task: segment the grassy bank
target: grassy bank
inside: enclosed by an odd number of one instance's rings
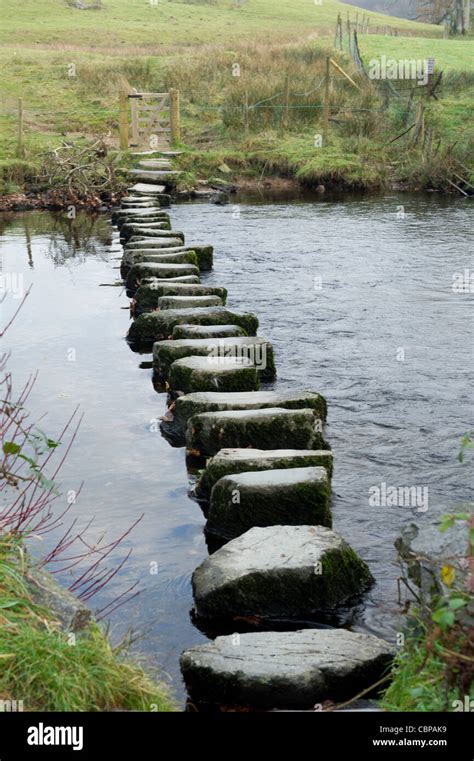
[[[194,186],[198,178],[212,178],[224,162],[233,171],[223,179],[256,178],[273,174],[293,177],[302,183],[374,188],[397,184],[408,187],[446,187],[453,157],[464,164],[472,147],[472,89],[474,78],[473,41],[442,40],[441,28],[370,13],[370,29],[397,28],[399,36],[360,34],[359,39],[364,60],[383,54],[398,58],[436,56],[436,65],[446,72],[438,100],[427,104],[425,123],[432,132],[428,145],[410,145],[411,134],[392,143],[413,115],[422,90],[409,105],[392,97],[388,103],[382,89],[358,75],[351,60],[343,54],[335,54],[331,44],[337,13],[354,18],[358,9],[330,0],[319,5],[300,0],[276,4],[270,0],[249,0],[242,4],[227,2],[162,2],[131,7],[127,0],[107,0],[101,10],[78,11],[61,0],[28,0],[19,7],[6,8],[0,33],[0,90],[3,105],[0,111],[0,192],[10,193],[36,180],[48,149],[65,140],[83,141],[104,134],[110,147],[118,146],[118,91],[123,88],[157,92],[179,87],[182,97],[184,188]],[[331,118],[329,136],[321,147],[314,136],[322,133],[325,62],[328,53],[337,58],[361,88],[359,92],[334,71],[330,91]],[[17,98],[23,97],[25,131],[23,152],[17,156]],[[249,101],[248,131],[245,127],[244,103]]]
[[[63,631],[52,611],[33,602],[27,583],[27,563],[22,543],[10,535],[0,536],[0,656],[2,667],[0,675],[0,700],[21,700],[25,711],[98,711],[117,710],[170,711],[175,709],[165,687],[148,676],[138,665],[123,657],[119,651],[113,649],[101,628],[95,623],[76,633],[72,640],[70,633]]]

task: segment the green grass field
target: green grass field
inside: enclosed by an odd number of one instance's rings
[[[321,90],[308,99],[296,94],[317,90],[324,75],[324,59],[329,52],[357,77],[352,61],[331,49],[337,13],[355,20],[357,14],[370,16],[370,31],[396,29],[399,35],[359,34],[359,41],[364,61],[382,54],[400,59],[433,56],[454,84],[443,89],[443,108],[434,107],[436,124],[449,135],[461,128],[463,133],[469,129],[468,89],[472,84],[473,40],[441,39],[441,28],[367,12],[333,0],[323,0],[320,5],[308,0],[206,0],[190,2],[174,0],[104,0],[101,10],[80,10],[69,7],[65,0],[0,0],[0,182],[4,193],[14,191],[42,161],[41,154],[64,138],[76,140],[105,134],[111,147],[118,144],[118,93],[123,87],[161,92],[177,86],[182,93],[183,141],[189,150],[189,159],[183,159],[191,183],[193,179],[192,164],[208,172],[224,157],[234,162],[239,172],[260,171],[262,165],[316,182],[328,176],[361,185],[385,182],[388,160],[379,147],[396,134],[399,122],[378,118],[384,107],[377,93],[363,84],[362,101],[347,83],[335,78],[331,90],[331,107],[338,123],[331,131],[331,150],[314,154],[314,131],[321,131]],[[290,122],[282,135],[278,97],[271,108],[252,111],[250,139],[246,143],[242,127],[242,105],[246,90],[251,105],[282,91],[287,73],[293,90]],[[24,165],[16,161],[18,97],[24,98]],[[242,76],[237,79],[230,74],[233,61],[242,65]],[[459,71],[468,72],[466,81],[459,78]]]
[[[363,11],[334,0],[322,0],[321,5],[309,0],[244,0],[240,6],[238,1],[225,0],[186,2],[177,0],[104,0],[102,10],[79,10],[69,7],[64,0],[22,0],[21,4],[10,0],[1,0],[0,7],[2,19],[0,42],[11,46],[56,46],[60,48],[96,50],[107,49],[116,54],[125,51],[151,53],[166,45],[222,44],[244,39],[266,38],[272,41],[292,39],[296,36],[317,35],[329,30],[333,31],[338,12],[346,16],[348,9],[353,19],[358,10],[361,18]],[[369,12],[371,26],[399,28],[404,33],[435,36],[441,32],[426,25]]]
[[[453,71],[474,71],[474,39],[470,38],[464,39],[428,39],[424,37],[396,37],[376,35],[363,35],[361,39],[361,49],[364,63],[383,54],[388,58],[401,59],[421,59],[434,58],[436,68],[446,72]]]

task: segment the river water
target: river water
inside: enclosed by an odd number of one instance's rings
[[[458,293],[452,283],[474,272],[468,245],[471,222],[469,201],[390,194],[374,197],[276,199],[241,197],[224,207],[201,202],[176,205],[171,211],[174,228],[185,231],[189,243],[209,242],[215,246],[215,268],[203,281],[228,287],[230,306],[254,311],[260,318],[260,333],[274,342],[278,372],[277,389],[305,388],[321,392],[328,399],[329,419],[326,434],[334,452],[334,526],[368,562],[377,582],[362,605],[357,608],[350,625],[392,639],[400,627],[396,580],[399,573],[393,543],[404,523],[424,521],[460,506],[469,499],[467,465],[458,463],[459,440],[472,426],[472,396],[468,385],[473,366],[472,286]],[[124,339],[129,324],[128,301],[121,287],[99,287],[119,280],[120,245],[107,217],[67,219],[63,214],[31,213],[0,215],[1,277],[7,296],[2,306],[2,323],[18,307],[20,291],[33,284],[31,294],[4,339],[16,387],[33,371],[40,370],[29,404],[42,429],[54,438],[78,403],[85,417],[62,473],[58,512],[66,503],[66,493],[85,483],[64,524],[74,518],[83,526],[94,516],[88,537],[121,535],[142,514],[143,518],[110,559],[115,564],[133,547],[132,557],[92,603],[99,610],[137,581],[142,593],[110,615],[112,637],[117,641],[131,626],[140,637],[133,646],[148,668],[159,667],[179,700],[185,699],[177,660],[182,649],[206,639],[191,623],[191,573],[207,554],[203,533],[204,520],[198,505],[189,499],[183,449],[172,449],[157,430],[156,420],[165,410],[165,398],[153,390],[150,370],[139,366],[146,358],[132,353]],[[370,488],[388,486],[418,486],[428,498],[428,511],[408,507],[374,506],[369,500]],[[52,545],[52,534],[32,542],[34,552],[40,553]]]

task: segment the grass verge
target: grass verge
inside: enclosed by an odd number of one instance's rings
[[[97,623],[93,623],[72,638],[61,629],[52,612],[34,603],[31,598],[26,581],[27,561],[22,543],[11,535],[2,535],[0,541],[0,700],[22,700],[25,711],[109,711],[113,710],[164,711],[176,710],[166,687],[150,678],[139,665],[123,657],[119,651],[112,648],[105,634]]]

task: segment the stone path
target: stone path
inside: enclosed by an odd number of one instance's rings
[[[315,391],[264,390],[263,385],[277,376],[272,342],[257,335],[259,321],[254,314],[240,311],[228,293],[229,282],[215,287],[201,281],[201,273],[213,268],[213,245],[185,246],[185,233],[173,231],[168,210],[178,174],[173,168],[174,153],[137,153],[138,165],[128,173],[136,182],[113,215],[124,250],[121,270],[131,302],[132,323],[127,338],[133,350],[153,353],[154,374],[168,393],[168,411],[161,423],[162,434],[174,445],[186,447],[189,462],[194,458],[202,467],[191,496],[200,501],[207,519],[206,534],[218,536],[220,548],[198,567],[192,577],[196,619],[211,621],[215,632],[249,620],[267,630],[277,623],[280,631],[262,631],[217,637],[214,642],[187,650],[182,655],[181,668],[189,693],[195,703],[242,705],[257,708],[310,708],[319,701],[349,699],[379,680],[390,664],[394,650],[375,636],[333,628],[316,628],[319,615],[356,603],[373,582],[368,566],[332,527],[331,490],[333,455],[323,435],[327,411],[325,399]],[[304,620],[307,627],[294,630]]]

